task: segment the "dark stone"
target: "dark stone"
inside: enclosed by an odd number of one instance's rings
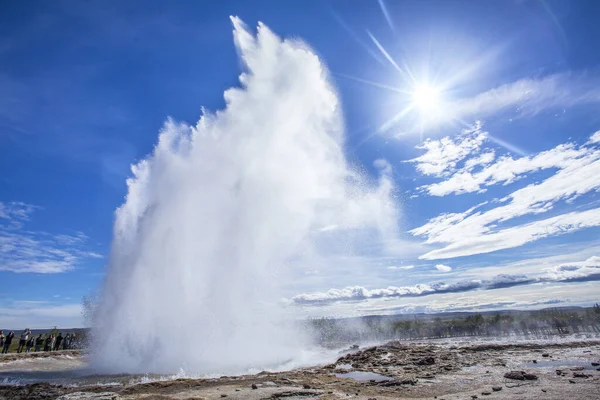
[[[253,389],[257,389],[258,388],[256,384],[252,384],[251,387]]]
[[[537,380],[538,378],[536,375],[532,374],[522,371],[511,371],[504,374],[504,377],[508,379],[521,380]]]
[[[549,354],[548,353],[544,353],[543,355],[542,353],[542,357],[549,357]]]
[[[527,380],[536,380],[539,378],[535,375],[530,373],[524,373],[523,375],[526,381]]]
[[[416,385],[418,381],[417,379],[406,378],[402,380],[384,381],[382,381],[377,384],[378,386],[387,387],[391,387],[405,385]]]
[[[578,378],[588,378],[592,376],[593,375],[589,375],[582,373],[575,372],[573,375],[573,377]]]
[[[480,394],[487,396],[492,394],[492,393],[488,391],[485,391]]]
[[[303,384],[303,389],[311,389],[311,386],[307,384]]]
[[[503,390],[502,389],[502,387],[500,386],[495,386],[491,388],[493,389],[492,390],[496,392],[499,391]]]
[[[591,365],[594,366],[600,366],[600,363],[596,362],[592,362]]]
[[[426,357],[424,358],[419,360],[414,363],[417,365],[431,365],[435,364],[435,359],[432,357]]]

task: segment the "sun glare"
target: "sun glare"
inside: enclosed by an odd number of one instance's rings
[[[420,85],[414,88],[412,95],[412,102],[419,110],[424,111],[432,111],[436,109],[440,102],[440,92],[437,88],[427,85]]]

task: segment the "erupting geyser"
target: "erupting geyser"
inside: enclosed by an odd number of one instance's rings
[[[233,18],[235,43],[246,70],[240,77],[241,87],[225,91],[226,108],[213,114],[205,112],[195,127],[167,120],[152,154],[132,167],[133,177],[129,179],[126,202],[117,210],[109,269],[101,298],[95,311],[91,365],[110,372],[152,372],[229,373],[244,372],[250,367],[265,368],[299,356],[308,339],[285,320],[294,318],[293,311],[283,309],[281,285],[292,265],[328,256],[323,241],[345,232],[360,230],[393,236],[396,224],[395,206],[391,200],[392,187],[387,163],[380,161],[381,175],[377,184],[367,184],[348,167],[343,153],[343,128],[339,99],[328,81],[327,71],[316,55],[302,42],[281,40],[262,24],[254,37],[238,18]]]

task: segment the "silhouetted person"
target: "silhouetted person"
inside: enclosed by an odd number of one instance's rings
[[[53,340],[52,336],[54,335],[48,335],[45,340],[44,345],[44,351],[47,352],[51,350],[52,342]]]
[[[69,333],[67,333],[64,339],[63,344],[63,349],[66,350],[70,348],[71,342],[71,334]]]
[[[71,339],[69,345],[70,348],[76,348],[77,346],[76,338],[76,334],[74,333],[71,334]]]
[[[20,353],[25,349],[27,341],[28,341],[30,333],[30,329],[28,328],[26,328],[24,332],[20,335],[19,345],[17,351],[17,353]]]
[[[63,340],[62,332],[61,334],[59,331],[58,337],[56,339],[54,349],[56,351],[60,349],[60,346]]]
[[[35,341],[35,352],[37,352],[41,351],[44,345],[44,341],[43,336],[42,334],[39,334]]]
[[[35,339],[33,335],[30,335],[30,336],[26,343],[26,353],[29,353],[34,346],[35,344]]]
[[[3,349],[5,338],[4,332],[1,329],[0,331],[0,349],[2,349],[3,351]]]
[[[14,337],[14,331],[10,331],[8,335],[6,337],[4,341],[4,346],[2,352],[3,353],[5,354],[9,352],[8,351],[11,345],[12,341]]]

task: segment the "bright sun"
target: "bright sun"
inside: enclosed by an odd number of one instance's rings
[[[434,111],[440,103],[440,92],[437,88],[427,85],[420,85],[415,87],[414,91],[412,93],[412,102],[419,110],[424,111]]]

